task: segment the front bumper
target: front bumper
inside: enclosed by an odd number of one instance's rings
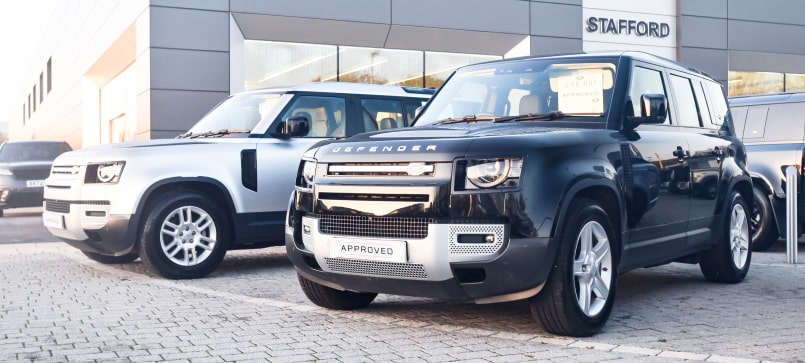
[[[296,227],[286,227],[286,248],[289,257],[301,275],[320,284],[341,290],[384,293],[483,303],[510,301],[527,298],[538,293],[551,270],[554,258],[552,238],[510,238],[508,226],[503,224],[450,224],[432,223],[427,225],[427,237],[420,239],[368,239],[369,244],[395,243],[405,249],[405,260],[401,262],[389,262],[366,257],[346,258],[331,250],[331,245],[337,241],[350,240],[365,242],[366,238],[330,235],[320,232],[318,218],[302,217],[295,222]],[[475,236],[480,235],[494,235],[494,242],[473,243],[459,242],[459,235]]]

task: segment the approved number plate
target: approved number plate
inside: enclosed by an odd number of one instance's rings
[[[26,186],[29,187],[44,187],[45,185],[45,180],[29,180],[27,181],[26,182]]]
[[[366,260],[403,263],[407,262],[407,245],[405,241],[398,241],[351,239],[334,238],[330,240],[330,256],[335,257]]]
[[[54,228],[61,229],[65,229],[64,216],[58,214],[46,213],[42,213],[43,222],[44,226]]]

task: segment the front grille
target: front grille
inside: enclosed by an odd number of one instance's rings
[[[90,200],[86,201],[69,201],[63,200],[45,199],[45,210],[52,212],[63,213],[70,213],[71,207],[72,204],[91,205],[110,205],[110,201],[94,201]]]
[[[53,166],[52,171],[53,175],[78,175],[80,171],[80,167],[76,165],[71,165],[73,166]]]
[[[42,168],[38,169],[18,169],[13,171],[14,178],[18,180],[41,180],[45,179],[49,176],[50,170],[49,168]]]
[[[321,233],[335,235],[368,237],[381,238],[410,239],[423,239],[427,237],[429,224],[434,223],[433,219],[425,218],[383,217],[357,216],[327,215],[317,215],[312,217],[319,219],[319,228]]]
[[[70,213],[70,201],[50,200],[45,200],[45,210],[51,212],[61,213],[68,214]]]
[[[422,264],[413,264],[375,261],[368,261],[338,258],[329,258],[325,257],[325,261],[329,269],[337,272],[393,277],[404,278],[427,279],[427,274]]]
[[[403,162],[401,163],[352,163],[330,164],[327,170],[327,176],[432,176],[435,170],[434,163],[410,162]]]

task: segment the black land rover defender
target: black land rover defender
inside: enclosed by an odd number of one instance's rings
[[[301,162],[287,217],[286,246],[306,296],[317,305],[337,309],[356,309],[368,305],[379,292],[481,303],[529,299],[532,312],[548,332],[579,337],[599,332],[611,312],[620,272],[672,262],[698,263],[707,280],[732,283],[743,281],[750,266],[751,246],[748,216],[752,206],[752,184],[747,172],[745,149],[730,127],[730,116],[720,85],[699,71],[644,53],[621,52],[504,60],[459,68],[424,108],[413,128],[371,133],[319,144],[307,151]]]

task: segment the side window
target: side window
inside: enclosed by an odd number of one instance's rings
[[[734,120],[736,137],[743,139],[743,135],[746,121],[746,117],[748,112],[748,107],[731,107],[731,112],[733,120]]]
[[[763,138],[765,131],[768,112],[769,111],[768,107],[763,106],[759,107],[750,107],[747,112],[743,135],[743,139]]]
[[[422,101],[407,101],[404,103],[405,123],[406,124],[402,125],[406,127],[411,125],[415,119],[416,115],[416,110],[420,107],[425,105],[427,101]]]
[[[403,112],[401,101],[393,100],[371,99],[361,99],[361,111],[363,115],[364,131],[370,131],[390,129],[404,127],[406,122]]]
[[[710,102],[710,110],[712,122],[716,125],[729,125],[731,120],[729,118],[729,109],[722,90],[721,85],[713,82],[704,82],[707,90],[707,95]]]
[[[662,94],[667,96],[660,71],[650,69],[637,66],[632,71],[632,78],[630,83],[629,100],[630,105],[627,105],[627,112],[631,110],[632,114],[626,116],[638,116],[641,114],[640,103],[641,96],[644,94]],[[670,124],[670,115],[664,124]]]
[[[310,130],[305,137],[343,137],[345,130],[345,117],[346,103],[344,98],[336,97],[306,96],[299,96],[282,116],[282,120],[292,116],[299,116],[307,118],[310,122]]]
[[[699,116],[702,121],[702,126],[708,128],[713,129],[715,125],[711,120],[711,115],[707,100],[709,99],[705,95],[705,91],[704,86],[701,81],[695,81],[693,87],[698,107]]]
[[[670,77],[670,81],[674,98],[678,111],[677,124],[681,126],[696,127],[700,127],[701,124],[695,98],[694,97],[690,79],[672,74]]]

